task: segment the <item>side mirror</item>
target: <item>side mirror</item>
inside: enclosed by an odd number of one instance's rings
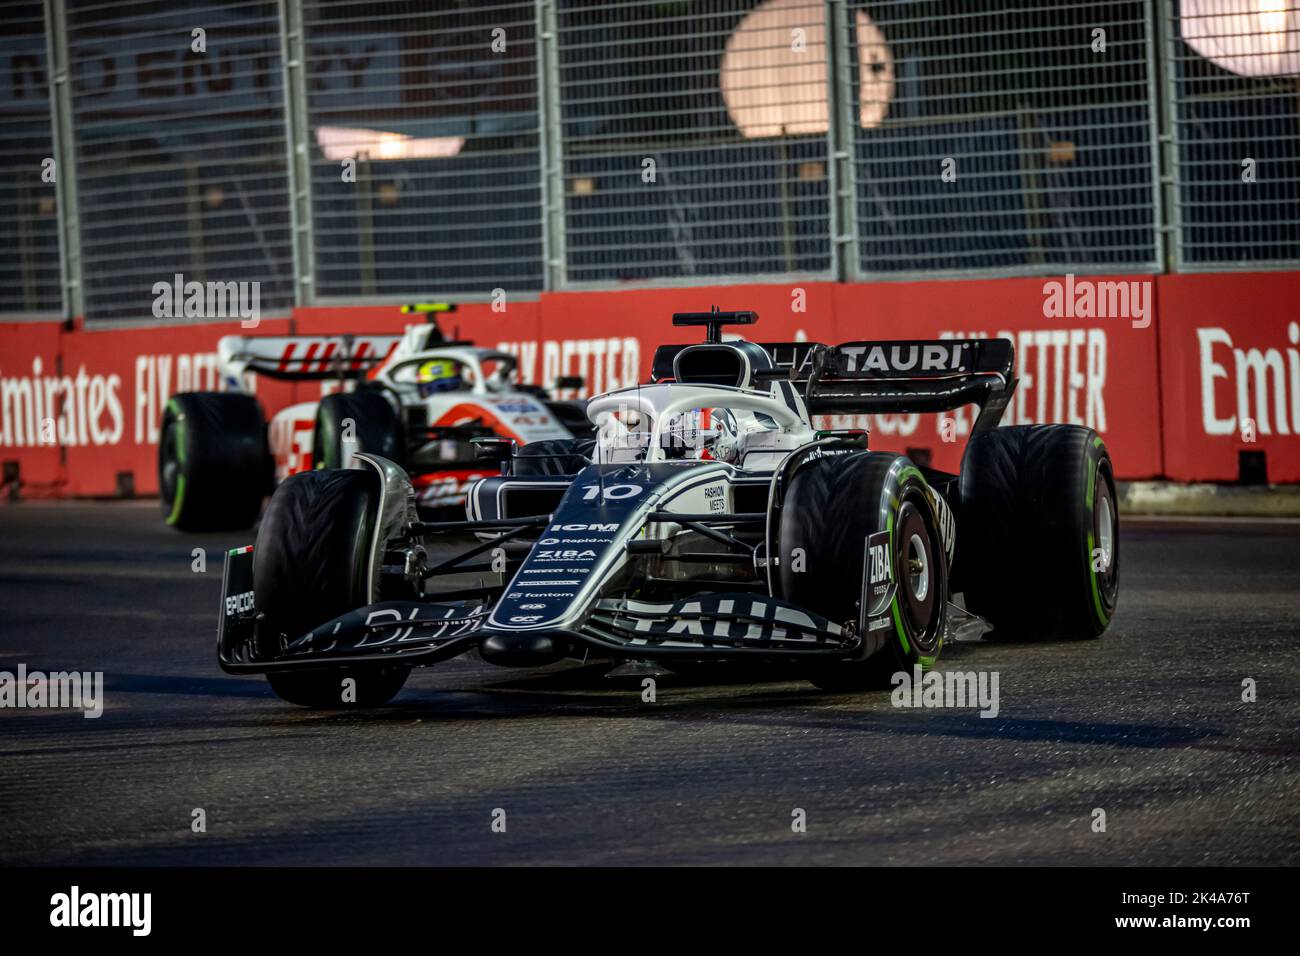
[[[474,446],[475,460],[506,462],[513,459],[515,452],[516,442],[512,439],[492,437],[471,438],[470,443]]]

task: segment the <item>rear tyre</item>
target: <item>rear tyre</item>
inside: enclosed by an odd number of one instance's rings
[[[372,470],[342,469],[295,474],[280,485],[267,507],[254,548],[254,604],[262,615],[257,627],[258,654],[262,657],[280,656],[287,644],[328,620],[378,600],[378,576],[372,567],[371,548],[379,500],[379,478]],[[316,670],[273,672],[266,676],[275,693],[288,702],[314,708],[376,707],[398,694],[409,674],[409,666],[360,665]]]
[[[313,461],[316,469],[346,468],[353,453],[365,452],[381,456],[402,465],[406,462],[406,440],[400,417],[382,392],[375,390],[361,390],[350,393],[337,393],[323,397],[318,406],[313,441]]]
[[[946,621],[947,593],[947,562],[926,480],[908,458],[881,451],[817,459],[798,469],[790,483],[781,516],[779,577],[784,598],[839,623],[857,625],[868,536],[879,531],[890,530],[889,557],[897,586],[890,608],[893,624],[885,634],[885,645],[865,659],[820,666],[808,677],[825,690],[846,691],[887,687],[897,670],[911,672],[914,665],[928,670],[940,654]],[[802,550],[802,563],[793,559],[797,548]]]
[[[184,532],[248,529],[256,520],[270,482],[272,467],[262,409],[254,397],[240,393],[190,392],[171,396],[164,410],[158,454],[158,474],[160,501],[166,523]]]
[[[991,637],[1023,640],[1050,637],[1081,639],[1100,637],[1108,625],[1117,605],[1119,577],[1119,526],[1112,464],[1101,438],[1089,428],[1072,425],[1004,426],[976,436],[965,451],[960,478],[961,512],[958,522],[956,566],[961,574],[967,608],[987,619],[994,627]]]

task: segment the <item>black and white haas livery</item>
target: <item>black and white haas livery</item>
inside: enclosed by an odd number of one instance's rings
[[[674,315],[673,324],[706,328],[705,342],[657,349],[650,383],[604,393],[586,405],[596,438],[515,443],[503,438],[479,440],[479,455],[501,472],[471,486],[464,521],[420,521],[411,480],[399,465],[375,454],[357,454],[354,468],[293,474],[274,491],[254,544],[227,555],[219,632],[219,664],[230,673],[261,672],[284,700],[312,707],[375,706],[397,695],[410,670],[475,649],[487,661],[506,666],[536,666],[567,658],[662,668],[713,661],[762,661],[784,677],[797,672],[827,690],[887,687],[892,673],[933,667],[954,627],[972,624],[999,637],[1096,637],[1106,629],[1116,607],[1119,565],[1116,496],[1110,457],[1096,433],[1074,425],[995,427],[1015,387],[1013,343],[1004,339],[772,344],[723,340],[723,326],[754,324],[755,313],[715,311]],[[957,475],[919,466],[904,455],[870,449],[866,432],[815,429],[813,415],[946,411],[968,403],[980,408]]]

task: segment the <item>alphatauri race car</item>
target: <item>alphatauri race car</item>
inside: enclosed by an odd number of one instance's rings
[[[1111,462],[1100,436],[1075,425],[995,427],[1015,387],[1013,344],[1003,339],[781,344],[723,341],[722,326],[754,323],[754,312],[675,314],[673,324],[705,326],[706,342],[658,348],[650,384],[620,388],[588,402],[595,439],[555,439],[518,446],[511,439],[478,438],[479,452],[501,472],[473,483],[463,521],[421,521],[411,480],[399,464],[378,454],[358,453],[351,468],[300,473],[281,483],[268,505],[253,546],[230,550],[225,561],[218,662],[230,674],[264,673],[281,699],[313,707],[375,706],[397,694],[411,669],[474,650],[487,662],[508,666],[544,665],[564,658],[608,660],[616,673],[724,661],[762,662],[835,691],[887,685],[894,671],[931,668],[954,627],[975,623],[998,636],[1096,638],[1108,627],[1119,592],[1118,520]],[[942,411],[973,403],[980,408],[957,475],[920,467],[903,455],[870,449],[865,432],[815,430],[812,415]]]
[[[471,439],[490,435],[519,442],[568,439],[591,429],[578,403],[553,401],[543,389],[517,383],[514,355],[444,338],[433,316],[454,310],[450,303],[403,307],[404,312],[427,312],[428,322],[408,326],[404,335],[225,336],[218,342],[218,359],[227,391],[180,393],[169,399],[164,411],[158,457],[160,497],[166,523],[183,530],[241,529],[252,526],[274,484],[298,472],[342,466],[354,452],[371,452],[404,467],[410,473],[420,509],[435,516],[461,507],[472,482],[495,472],[475,458]],[[343,390],[281,409],[268,423],[255,396],[241,390],[250,374],[280,380],[328,382]],[[562,378],[558,388],[581,388],[581,379]]]

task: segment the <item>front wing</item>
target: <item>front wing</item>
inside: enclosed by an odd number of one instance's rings
[[[574,644],[626,658],[688,658],[702,660],[821,657],[839,659],[863,656],[863,640],[877,640],[769,596],[742,592],[705,595],[674,602],[648,602],[624,598],[602,598],[580,627],[557,629],[554,634]],[[493,635],[515,635],[519,632],[488,625],[489,605],[468,606],[416,601],[387,601],[352,610],[292,640],[272,656],[259,655],[256,642],[258,614],[253,602],[252,547],[229,551],[225,567],[218,641],[219,664],[230,673],[264,672],[371,663],[432,664],[467,651]]]

